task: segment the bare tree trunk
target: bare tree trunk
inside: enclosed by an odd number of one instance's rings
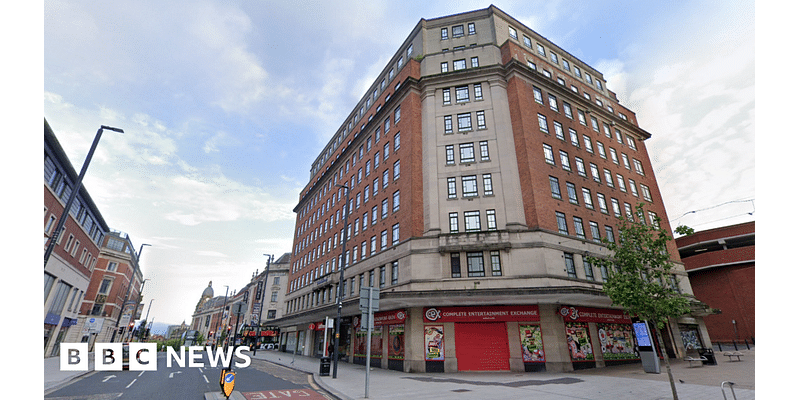
[[[673,375],[671,369],[668,355],[667,354],[662,335],[657,325],[656,326],[656,334],[659,344],[661,351],[664,357],[665,365],[668,375],[673,397],[673,400],[679,400],[675,383]],[[667,324],[668,327],[668,321]]]

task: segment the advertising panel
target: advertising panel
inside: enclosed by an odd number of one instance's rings
[[[539,325],[519,325],[520,337],[523,362],[545,362],[545,356],[542,339],[541,329]]]
[[[388,359],[403,360],[405,351],[404,346],[404,324],[399,324],[397,325],[390,325],[388,329],[389,334],[388,353]]]
[[[444,348],[444,339],[443,337],[444,329],[442,325],[426,325],[424,329],[425,351],[425,361],[439,361],[444,360],[445,355]]]
[[[601,347],[601,352],[605,360],[615,360],[640,359],[635,350],[635,346],[633,338],[633,332],[632,325],[628,324],[610,324],[598,323],[597,325],[599,338]]]
[[[567,341],[571,359],[573,361],[594,361],[594,356],[592,346],[589,334],[589,327],[587,322],[567,322],[565,325]]]

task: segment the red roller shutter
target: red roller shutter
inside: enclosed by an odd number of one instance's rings
[[[493,322],[491,323],[455,323],[455,333],[456,353],[459,371],[473,371],[510,370],[509,359],[509,350],[506,326],[505,322]]]

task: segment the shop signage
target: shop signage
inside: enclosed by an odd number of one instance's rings
[[[374,314],[374,325],[377,326],[392,325],[399,324],[403,324],[407,316],[406,310],[395,310],[393,311],[380,312]]]
[[[584,307],[562,306],[559,310],[560,314],[566,322],[574,321],[575,322],[588,322],[611,323],[624,323],[628,324],[632,323],[631,318],[623,310],[604,309]]]
[[[424,314],[424,320],[427,322],[469,322],[492,321],[525,321],[532,322],[540,320],[538,305],[531,305],[527,306],[498,306],[476,307],[434,307],[426,308]]]

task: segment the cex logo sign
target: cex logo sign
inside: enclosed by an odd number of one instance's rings
[[[131,371],[157,371],[157,343],[129,343],[126,349],[122,343],[95,343],[94,353],[94,371],[122,371],[126,364]],[[234,355],[243,361],[234,363],[237,368],[244,368],[250,365],[251,361],[250,357],[242,353],[250,349],[246,346],[239,346],[235,350],[231,347],[225,349],[216,347],[216,353],[211,346],[188,346],[188,352],[186,346],[181,346],[179,353],[171,347],[166,347],[167,359],[167,367],[171,368],[174,363],[181,367],[186,367],[188,358],[188,368],[205,367],[203,360],[203,349],[207,353],[211,368],[216,367],[218,362],[225,366],[230,365],[231,359]],[[89,358],[88,343],[60,343],[60,370],[65,371],[87,371],[89,367]]]

